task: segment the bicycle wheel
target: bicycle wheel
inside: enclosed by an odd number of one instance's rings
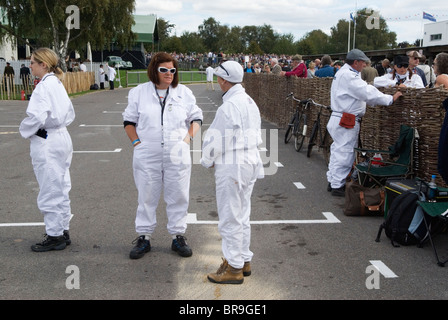
[[[287,127],[285,136],[284,141],[286,145],[290,140],[293,134],[293,128],[295,121],[297,115],[296,114],[290,119],[292,120],[288,123],[288,127]]]
[[[307,128],[306,127],[307,118],[306,114],[303,114],[297,118],[294,127],[295,145],[295,149],[298,153],[301,149],[305,138]]]
[[[313,126],[309,142],[308,147],[307,153],[307,157],[310,157],[311,155],[312,150],[314,146],[315,145],[316,145],[317,134],[318,132],[318,127],[319,125],[317,121],[316,121]]]

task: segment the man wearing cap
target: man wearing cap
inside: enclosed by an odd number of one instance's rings
[[[354,49],[347,54],[346,63],[336,74],[333,80],[331,90],[331,102],[332,114],[327,125],[327,128],[333,140],[331,147],[331,153],[329,167],[327,172],[328,190],[335,196],[345,197],[345,182],[347,177],[350,172],[355,159],[354,148],[357,147],[360,127],[360,120],[365,113],[366,109],[366,102],[370,105],[390,105],[403,94],[399,91],[392,96],[381,93],[378,89],[361,79],[361,72],[366,66],[366,62],[370,60],[363,52],[357,49]]]
[[[292,76],[296,76],[300,78],[307,78],[307,69],[305,64],[302,59],[302,55],[297,54],[292,57],[292,67],[293,67],[292,71],[287,71],[289,72],[281,71],[280,75],[288,77]]]
[[[417,51],[410,51],[406,53],[409,58],[409,67],[412,71],[414,74],[418,74],[421,78],[423,82],[424,87],[426,87],[427,83],[424,71],[417,67],[419,64],[422,57],[422,55]]]
[[[250,249],[251,226],[250,228],[251,196],[256,179],[263,177],[264,171],[258,147],[262,142],[261,135],[261,119],[258,107],[251,97],[247,95],[241,84],[244,74],[242,66],[234,61],[226,61],[214,70],[218,82],[223,92],[223,103],[218,109],[214,120],[205,134],[203,145],[203,154],[200,163],[207,168],[215,167],[216,196],[219,220],[218,228],[222,238],[223,262],[217,272],[209,274],[208,278],[211,282],[226,284],[242,284],[245,276],[249,276],[251,272],[250,262],[253,255]]]

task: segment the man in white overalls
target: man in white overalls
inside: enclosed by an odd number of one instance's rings
[[[350,172],[355,159],[354,148],[358,147],[358,138],[360,127],[360,121],[366,111],[366,102],[370,105],[390,105],[403,94],[399,91],[392,96],[381,93],[378,89],[362,80],[360,73],[366,67],[366,63],[369,59],[363,52],[357,49],[354,49],[347,54],[346,63],[337,73],[334,78],[331,89],[331,104],[332,114],[327,125],[327,128],[333,140],[331,147],[331,153],[329,167],[327,174],[327,179],[329,183],[327,191],[331,191],[333,196],[345,197],[345,182],[347,177]]]

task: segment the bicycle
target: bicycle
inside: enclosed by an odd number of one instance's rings
[[[305,110],[309,107],[310,101],[309,99],[304,100],[300,100],[294,97],[293,93],[290,93],[286,98],[287,101],[291,96],[294,101],[297,101],[296,110],[290,121],[287,126],[284,141],[286,145],[289,142],[292,136],[294,136],[294,146],[296,151],[299,152],[303,145],[307,130],[307,116]]]
[[[328,165],[329,161],[330,153],[331,138],[326,127],[324,134],[322,131],[321,123],[320,121],[322,110],[323,109],[329,110],[331,113],[331,107],[319,104],[310,99],[310,103],[315,106],[319,107],[319,111],[318,111],[316,120],[315,120],[312,128],[307,151],[307,157],[310,157],[313,148],[316,144],[318,147],[318,151],[323,151],[323,155],[327,165]],[[331,115],[327,115],[328,117]]]

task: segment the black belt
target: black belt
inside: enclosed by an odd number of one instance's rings
[[[334,117],[342,118],[342,112],[332,111],[331,117],[332,116],[336,116]],[[356,121],[360,123],[362,118],[358,116],[356,116]]]

